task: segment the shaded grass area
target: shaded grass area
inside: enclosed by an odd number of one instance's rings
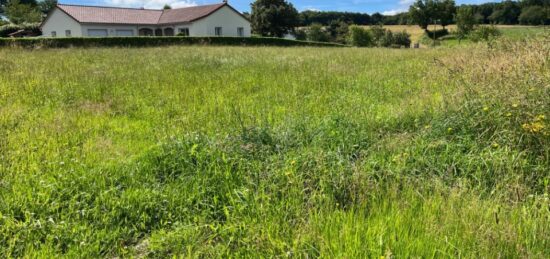
[[[535,39],[525,46],[507,42],[493,48],[414,50],[282,48],[194,47],[131,49],[76,49],[31,51],[0,49],[0,214],[0,255],[4,257],[64,255],[68,257],[127,256],[165,257],[170,255],[215,256],[409,257],[522,257],[547,258],[549,254],[549,141],[547,125],[549,88],[548,46]]]

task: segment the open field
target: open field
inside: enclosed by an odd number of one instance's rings
[[[481,44],[458,48],[408,50],[340,48],[215,47],[108,48],[29,50],[0,48],[0,257],[143,257],[191,256],[214,257],[300,257],[361,258],[385,257],[550,258],[550,136],[550,45],[541,38],[520,43],[503,41],[488,48]]]
[[[513,39],[518,39],[530,36],[542,32],[546,30],[550,30],[550,27],[538,26],[531,26],[509,25],[497,25],[496,27],[500,29],[503,33],[506,36]],[[395,32],[399,32],[406,31],[411,35],[411,41],[414,43],[420,41],[424,34],[424,30],[416,25],[387,25],[383,27]],[[450,32],[456,30],[456,25],[450,25],[446,27]],[[430,26],[430,30],[438,29],[442,29],[442,26]]]

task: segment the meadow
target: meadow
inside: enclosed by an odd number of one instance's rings
[[[510,25],[495,25],[503,34],[506,38],[514,40],[519,40],[523,39],[527,37],[532,37],[546,30],[546,31],[550,30],[547,26],[532,26]],[[425,35],[425,31],[416,25],[384,25],[383,27],[393,32],[401,32],[405,31],[410,34],[412,43],[416,43],[421,42],[420,47],[430,47],[429,44],[423,44],[422,42]],[[459,45],[459,42],[455,39],[442,41],[442,45],[451,46]],[[431,25],[428,30],[436,30],[443,29],[443,27],[439,25]],[[457,31],[456,25],[449,25],[445,27],[451,32]],[[470,43],[467,39],[461,43],[466,44]],[[371,26],[366,26],[364,27],[368,28]]]
[[[534,38],[452,48],[416,49],[311,48],[182,46],[147,48],[0,49],[0,257],[143,257],[162,258],[170,256],[222,257],[433,258],[550,258],[550,105],[550,47],[548,34]]]

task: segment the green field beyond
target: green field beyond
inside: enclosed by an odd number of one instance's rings
[[[53,49],[48,50],[0,49],[0,257],[164,257],[168,256],[247,257],[406,258],[410,257],[437,258],[550,258],[550,135],[550,45],[544,37],[533,40],[493,43],[451,48],[408,50],[341,48],[204,47]]]

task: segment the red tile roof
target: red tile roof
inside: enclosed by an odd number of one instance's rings
[[[160,17],[159,24],[180,23],[191,22],[207,16],[221,8],[227,4],[222,3],[220,4],[207,5],[184,8],[168,9],[164,10],[162,16]]]
[[[140,24],[144,25],[163,24],[185,23],[194,21],[206,17],[226,5],[232,8],[225,3],[217,4],[174,9],[160,10],[110,7],[70,5],[60,4],[56,6],[80,23],[122,24]]]

